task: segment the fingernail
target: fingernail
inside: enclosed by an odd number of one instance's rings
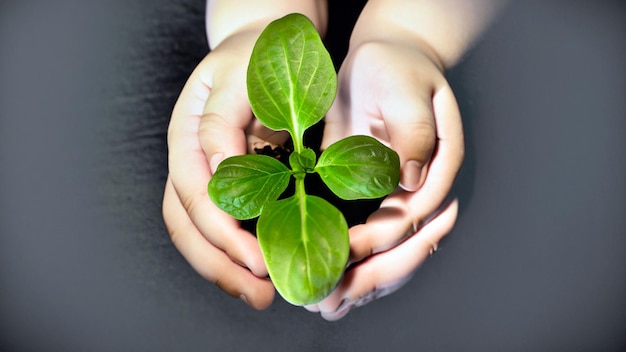
[[[307,311],[311,312],[316,313],[320,311],[319,307],[315,304],[310,304],[312,305],[305,305],[304,307]]]
[[[422,174],[422,169],[421,164],[414,160],[411,160],[406,162],[402,171],[402,179],[400,185],[404,190],[409,191],[416,191],[419,187],[421,182]]]
[[[354,302],[353,302],[349,300],[344,300],[340,306],[338,307],[336,311],[330,312],[321,312],[321,314],[322,318],[328,321],[335,321],[340,319],[344,317],[354,306]]]
[[[215,173],[216,170],[219,164],[224,158],[224,154],[222,153],[216,153],[210,158],[209,163],[210,169],[212,174]]]
[[[249,305],[249,303],[245,295],[243,294],[242,293],[239,297],[242,301]]]

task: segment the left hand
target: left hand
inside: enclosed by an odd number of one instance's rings
[[[267,271],[257,239],[235,219],[215,206],[207,193],[207,185],[220,161],[227,157],[244,154],[257,143],[281,144],[285,135],[266,130],[253,116],[247,96],[245,81],[248,59],[262,27],[235,34],[225,39],[204,58],[189,78],[182,91],[174,108],[168,131],[168,162],[169,174],[164,192],[163,205],[163,218],[173,243],[188,262],[199,274],[233,297],[238,297],[255,309],[264,309],[270,305],[275,295],[274,285],[266,279]]]
[[[399,153],[401,168],[400,187],[385,199],[378,210],[371,214],[365,223],[350,228],[351,265],[336,289],[320,303],[305,307],[312,311],[319,311],[326,320],[340,319],[353,307],[362,305],[395,291],[404,284],[416,269],[437,247],[438,242],[451,230],[456,220],[457,200],[444,204],[462,162],[464,151],[462,123],[454,95],[443,74],[443,68],[425,47],[400,45],[396,43],[378,41],[365,43],[350,51],[339,72],[339,84],[338,97],[327,115],[322,148],[349,135],[361,134],[373,136]]]

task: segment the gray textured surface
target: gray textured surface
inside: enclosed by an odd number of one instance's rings
[[[517,2],[510,6],[472,52],[448,75],[462,109],[467,137],[467,158],[455,189],[462,201],[459,222],[440,249],[399,293],[356,310],[339,322],[331,323],[277,298],[268,311],[254,312],[198,277],[173,248],[162,224],[159,208],[166,171],[165,133],[171,108],[188,74],[205,53],[203,1],[4,1],[0,7],[0,347],[8,351],[46,350],[89,351],[373,351],[377,350],[464,351],[626,351],[626,181],[626,11],[619,1]],[[341,39],[331,45],[340,57]],[[345,12],[337,13],[332,22],[337,26]]]

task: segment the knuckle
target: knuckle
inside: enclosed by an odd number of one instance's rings
[[[193,213],[199,208],[201,203],[202,203],[203,198],[199,195],[194,193],[191,194],[181,195],[180,199],[181,203],[188,214],[192,214]]]
[[[206,113],[201,117],[198,129],[198,133],[200,137],[207,135],[213,135],[217,132],[222,131],[223,127],[228,125],[228,121],[218,114],[212,113]]]
[[[424,149],[431,150],[434,146],[437,138],[435,126],[433,121],[416,121],[409,126],[412,133],[415,137],[418,144]]]
[[[221,272],[211,277],[207,277],[208,280],[213,282],[218,288],[226,293],[231,296],[237,298],[241,296],[242,290],[237,286],[233,280],[233,278],[223,274]]]
[[[411,160],[415,160],[424,165],[429,160],[432,155],[433,151],[436,147],[437,139],[436,129],[433,121],[421,120],[404,123],[401,130],[396,131],[392,136],[392,146],[395,146],[400,152],[400,158],[406,161]]]

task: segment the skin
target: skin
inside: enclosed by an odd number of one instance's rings
[[[338,320],[351,309],[396,290],[436,248],[437,244],[453,227],[457,213],[457,200],[442,206],[463,160],[463,134],[461,120],[454,96],[443,74],[446,68],[456,63],[475,37],[481,32],[497,8],[497,2],[485,0],[442,0],[438,1],[396,0],[369,0],[353,30],[348,54],[340,69],[338,97],[326,118],[323,147],[343,137],[354,134],[366,134],[377,138],[398,152],[401,160],[401,185],[365,223],[350,229],[351,266],[335,291],[320,303],[305,308],[321,313],[328,320]],[[212,50],[193,72],[181,93],[173,111],[168,133],[169,171],[163,202],[163,217],[175,246],[198,273],[232,296],[241,298],[254,309],[264,309],[273,301],[274,292],[255,237],[241,228],[237,221],[213,205],[206,191],[207,184],[220,161],[229,156],[243,154],[259,143],[282,144],[287,134],[269,131],[253,119],[246,93],[245,76],[248,60],[256,38],[270,21],[293,12],[300,12],[308,16],[322,35],[325,31],[327,18],[325,1],[293,1],[289,0],[243,1],[212,0],[207,2],[207,33]],[[425,225],[425,220],[438,209],[437,216]]]
[[[437,244],[453,227],[457,216],[458,202],[444,203],[462,163],[464,152],[462,122],[454,95],[444,76],[445,69],[455,64],[492,17],[500,3],[484,0],[445,0],[441,1],[391,0],[370,0],[362,12],[353,31],[347,56],[339,71],[339,95],[326,118],[326,127],[322,148],[348,135],[363,134],[374,136],[399,153],[401,164],[401,187],[385,199],[378,210],[369,217],[365,224],[354,226],[350,231],[351,261],[355,264],[346,273],[336,290],[319,304],[305,307],[311,311],[319,311],[328,321],[342,318],[351,309],[393,292],[402,286],[421,263],[436,250]],[[427,218],[441,207],[440,212],[432,221],[422,226]]]
[[[164,191],[163,218],[175,246],[198,273],[234,297],[239,297],[255,309],[263,309],[270,305],[275,295],[273,285],[264,277],[268,275],[256,238],[241,228],[239,222],[217,208],[207,195],[207,184],[220,161],[227,157],[246,153],[250,144],[267,140],[279,145],[285,140],[286,135],[267,131],[253,119],[246,92],[245,77],[248,62],[254,43],[263,29],[273,20],[287,13],[298,12],[308,15],[321,33],[326,29],[326,3],[318,1],[240,1],[208,1],[207,6],[207,30],[211,51],[196,68],[183,88],[173,111],[168,132],[168,154],[169,174]]]

